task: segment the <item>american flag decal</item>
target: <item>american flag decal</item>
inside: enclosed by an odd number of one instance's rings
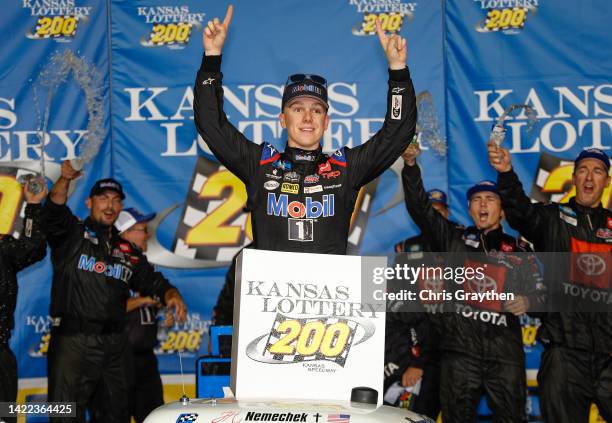
[[[350,423],[350,415],[346,414],[329,414],[328,417],[327,422],[342,423]]]

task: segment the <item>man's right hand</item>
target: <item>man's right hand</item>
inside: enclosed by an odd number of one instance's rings
[[[219,18],[215,18],[211,21],[208,21],[207,25],[203,32],[203,44],[206,56],[221,55],[222,50],[227,36],[227,34],[233,13],[233,5],[230,4],[227,10],[223,23],[220,22]]]
[[[497,171],[500,173],[502,173],[510,171],[512,167],[510,154],[508,150],[502,147],[497,145],[493,140],[489,140],[488,144],[488,157],[490,165]]]
[[[47,185],[45,179],[40,176],[36,177],[36,178],[42,187],[41,191],[37,193],[30,192],[32,181],[29,181],[25,184],[23,192],[27,203],[32,204],[40,204],[44,200],[48,193]]]
[[[54,183],[49,196],[52,203],[59,205],[64,205],[67,201],[70,182],[71,181],[76,179],[82,175],[82,171],[77,171],[71,166],[70,161],[67,160],[62,163],[61,170],[61,177]]]
[[[82,171],[78,171],[73,168],[69,160],[65,160],[62,164],[61,169],[61,177],[65,179],[70,181],[76,179],[82,175]]]
[[[401,156],[407,166],[413,166],[416,164],[416,160],[417,156],[421,153],[418,143],[412,143],[408,145],[408,146],[402,154]]]

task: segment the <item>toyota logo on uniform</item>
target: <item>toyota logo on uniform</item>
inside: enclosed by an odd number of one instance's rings
[[[587,276],[598,276],[602,274],[606,271],[606,265],[605,260],[601,257],[595,254],[581,254],[576,258],[576,263],[581,272]]]
[[[479,293],[492,292],[497,292],[497,285],[496,281],[492,278],[484,274],[483,280],[473,279],[468,280],[468,285],[469,289],[473,292]]]

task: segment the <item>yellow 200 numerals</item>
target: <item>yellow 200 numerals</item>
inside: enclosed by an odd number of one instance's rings
[[[559,166],[552,171],[547,178],[541,190],[546,193],[562,193],[565,187],[572,183],[572,177],[574,166],[570,164],[570,165]],[[604,189],[602,197],[602,205],[608,208],[612,206],[612,184],[605,189]],[[570,198],[576,195],[576,189],[573,185],[570,190],[566,192],[563,198],[558,202],[563,203],[568,202]]]
[[[218,245],[237,245],[243,227],[230,225],[226,223],[239,214],[246,203],[247,195],[244,184],[228,170],[222,170],[209,176],[199,192],[199,199],[221,199],[224,191],[230,189],[229,198],[205,217],[194,227],[188,231],[185,242],[189,245],[207,246]],[[245,226],[246,236],[252,240],[251,214],[249,212]]]
[[[402,14],[396,13],[383,13],[379,14],[365,14],[364,19],[362,23],[362,28],[363,32],[367,34],[371,34],[375,33],[376,29],[376,20],[380,19],[383,31],[392,33],[400,30],[403,18]]]
[[[37,22],[35,35],[38,37],[44,37],[48,36],[55,37],[66,36],[64,37],[72,36],[76,28],[78,20],[75,16],[55,16],[53,17],[40,17]]]
[[[303,325],[298,320],[284,320],[277,329],[277,332],[284,334],[281,338],[270,346],[267,350],[272,354],[291,355],[295,354],[306,355],[311,355],[319,353],[327,357],[335,357],[344,351],[352,329],[345,323],[339,322],[326,326],[322,321],[310,321]]]
[[[201,333],[197,331],[172,331],[168,333],[168,337],[161,345],[161,349],[163,352],[174,351],[187,351],[194,352],[199,350],[201,342]]]
[[[153,26],[150,37],[152,43],[160,44],[183,43],[187,41],[191,33],[191,25],[187,23],[173,24],[158,24]]]
[[[12,176],[0,175],[0,234],[6,234],[10,233],[22,202],[22,188],[18,181]]]
[[[523,26],[526,19],[527,13],[525,8],[515,8],[513,9],[508,8],[504,9],[492,9],[488,11],[485,27],[489,30],[493,30],[507,28],[519,28]]]

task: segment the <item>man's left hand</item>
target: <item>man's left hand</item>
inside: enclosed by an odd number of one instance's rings
[[[398,70],[406,68],[407,50],[407,42],[405,38],[395,34],[388,37],[383,30],[380,19],[376,19],[376,30],[379,40],[387,58],[390,70]]]

